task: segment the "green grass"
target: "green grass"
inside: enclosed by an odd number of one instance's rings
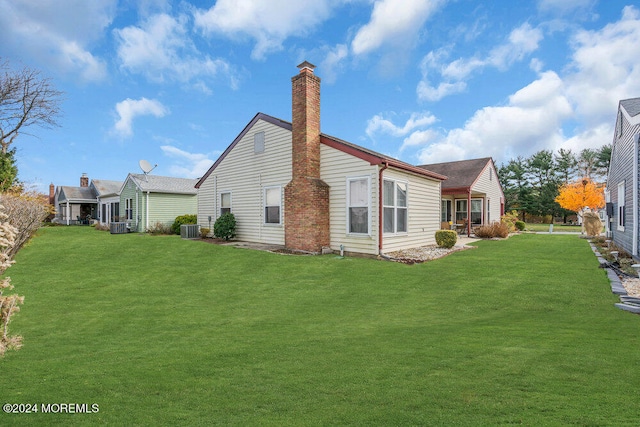
[[[582,231],[580,225],[572,225],[558,224],[554,224],[554,229],[553,227],[554,232],[575,232],[579,233]],[[526,231],[549,232],[549,224],[526,223]]]
[[[8,270],[18,293],[27,298],[11,329],[24,336],[24,347],[2,358],[1,403],[98,403],[98,414],[0,414],[1,425],[447,425],[637,425],[640,406],[637,396],[640,382],[640,317],[616,309],[609,285],[586,241],[573,236],[519,235],[504,241],[479,241],[476,249],[456,253],[437,261],[412,266],[359,258],[289,256],[183,240],[176,236],[115,235],[79,227],[47,228],[17,255],[17,263]]]

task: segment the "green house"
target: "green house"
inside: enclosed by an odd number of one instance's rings
[[[124,182],[120,191],[120,203],[119,210],[121,222],[126,222],[129,230],[133,232],[145,232],[159,223],[165,225],[170,226],[178,215],[197,214],[197,191],[195,187],[197,180],[192,179],[168,177],[145,174],[136,174],[130,173]]]

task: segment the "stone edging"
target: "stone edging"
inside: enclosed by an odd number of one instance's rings
[[[640,298],[629,296],[618,275],[610,268],[606,267],[607,263],[604,257],[600,254],[595,245],[590,242],[589,245],[596,256],[600,264],[600,267],[605,270],[610,282],[612,293],[619,296],[621,302],[613,304],[618,308],[636,314],[640,314]]]

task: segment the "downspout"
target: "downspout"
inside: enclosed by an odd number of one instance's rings
[[[66,205],[66,210],[67,224],[65,225],[70,225],[70,208],[69,201],[67,198]]]
[[[387,160],[382,162],[383,167],[379,171],[379,192],[378,196],[379,218],[379,230],[378,234],[379,242],[379,254],[382,255],[383,243],[383,173],[388,167]]]
[[[638,253],[638,164],[639,148],[639,144],[640,134],[636,134],[634,137],[634,152],[633,169],[633,193],[632,197],[633,217],[633,227],[632,250],[632,255],[637,257]]]

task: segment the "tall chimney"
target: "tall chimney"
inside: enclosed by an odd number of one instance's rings
[[[55,203],[55,187],[53,183],[50,183],[49,190],[49,203],[50,205],[54,205]]]
[[[87,173],[83,173],[80,179],[80,187],[88,187],[89,185],[89,179]]]
[[[285,246],[289,249],[315,253],[319,253],[330,244],[329,193],[329,186],[320,179],[320,78],[314,75],[315,66],[306,61],[299,65],[300,73],[292,78],[292,179],[285,187],[284,193],[285,231]]]

